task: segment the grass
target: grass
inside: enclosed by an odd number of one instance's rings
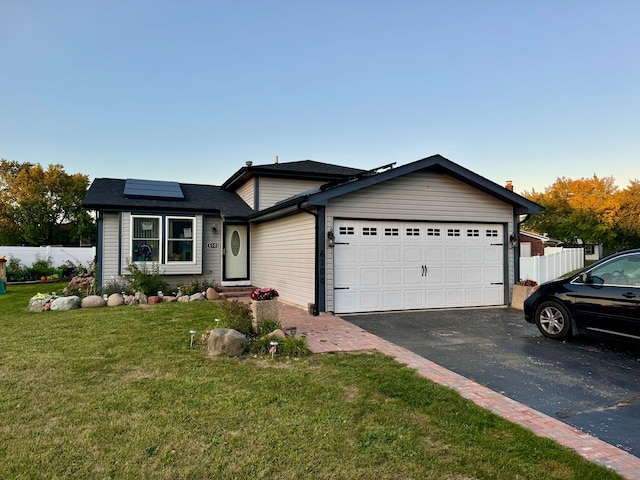
[[[189,349],[189,330],[206,331],[221,312],[216,303],[200,302],[34,313],[26,311],[28,300],[42,285],[11,286],[0,300],[0,478],[14,478],[295,479],[602,479],[621,478],[547,439],[543,439],[480,408],[450,390],[434,384],[383,355],[320,354],[298,360],[208,358],[202,349]]]

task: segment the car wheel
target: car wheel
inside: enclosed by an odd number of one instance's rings
[[[537,308],[535,316],[536,324],[541,333],[546,337],[560,340],[570,336],[571,326],[571,322],[569,314],[566,308],[560,303],[553,301],[545,301]]]

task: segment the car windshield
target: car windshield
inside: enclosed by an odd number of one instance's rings
[[[589,277],[596,283],[601,283],[605,285],[628,285],[640,287],[640,253],[634,253],[615,258],[596,267],[589,272]]]

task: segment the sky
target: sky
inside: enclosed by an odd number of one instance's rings
[[[66,172],[98,177],[151,179],[220,185],[249,160],[255,165],[308,159],[370,170],[395,161],[399,166],[437,153],[501,185],[511,179],[516,192],[543,191],[558,178],[612,177],[621,189],[640,176],[640,1],[636,0],[440,0],[321,0],[152,0],[0,0],[0,158],[43,165],[62,164]]]

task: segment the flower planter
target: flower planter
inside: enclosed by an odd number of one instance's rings
[[[270,300],[257,300],[252,302],[251,306],[253,314],[253,327],[256,332],[257,330],[258,324],[266,320],[272,320],[279,321],[278,303],[278,299],[277,297]]]
[[[523,310],[524,306],[523,305],[525,300],[532,294],[533,286],[514,285],[513,287],[511,307],[516,309]]]

